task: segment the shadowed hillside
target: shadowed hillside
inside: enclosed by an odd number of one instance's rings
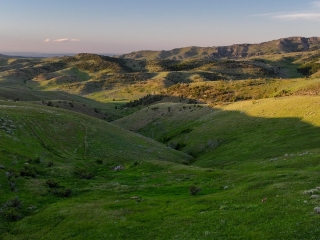
[[[134,114],[118,120],[113,123],[125,128],[155,139],[171,147],[185,152],[195,157],[195,164],[210,167],[223,164],[229,161],[249,161],[249,159],[265,159],[278,157],[287,153],[302,152],[318,148],[319,140],[317,136],[319,132],[314,130],[314,126],[320,126],[319,106],[320,97],[302,97],[292,97],[239,102],[213,109],[206,105],[175,103],[160,103],[142,109]]]

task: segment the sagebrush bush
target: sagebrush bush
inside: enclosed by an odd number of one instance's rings
[[[35,178],[37,174],[36,175],[37,171],[37,170],[34,166],[26,165],[20,170],[20,175],[22,176],[26,176],[30,177]]]
[[[10,169],[6,172],[6,176],[9,181],[12,180],[13,180],[18,177],[20,176],[20,172],[15,169]]]
[[[194,185],[193,185],[189,187],[189,190],[191,195],[195,195],[199,193],[202,189],[197,187]]]
[[[79,178],[84,179],[92,179],[94,177],[94,173],[93,172],[88,170],[89,169],[81,168],[76,168],[74,172]]]
[[[33,159],[32,163],[39,164],[41,163],[41,159],[42,158],[38,157],[34,159]]]
[[[22,206],[22,201],[18,198],[20,197],[15,197],[15,198],[7,202],[7,204],[11,207],[17,208],[21,208]]]
[[[21,219],[22,217],[22,215],[20,211],[22,207],[22,201],[17,197],[15,197],[15,198],[8,201],[4,204],[2,206],[0,210],[1,210],[0,212],[4,219],[8,221],[17,221]]]
[[[99,159],[98,160],[97,158],[96,163],[100,165],[103,164],[103,160]]]
[[[62,197],[70,197],[72,193],[72,190],[69,188],[52,188],[51,193],[52,193],[57,196]]]
[[[46,183],[49,187],[50,188],[59,188],[60,186],[60,185],[56,180],[52,179],[48,179],[46,182]]]
[[[3,211],[3,215],[4,219],[8,221],[12,221],[12,222],[20,220],[22,218],[22,214],[16,209],[14,208],[10,208],[8,209],[7,209]]]
[[[47,167],[51,167],[55,164],[51,161],[47,163]]]

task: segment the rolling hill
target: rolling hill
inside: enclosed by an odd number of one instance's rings
[[[202,106],[172,104],[154,106],[145,116],[141,115],[146,109],[137,112],[141,118],[129,121],[142,124],[140,130],[144,134],[153,132],[154,136],[165,136],[168,147],[100,120],[65,110],[22,103],[1,102],[1,151],[1,214],[0,235],[2,239],[23,239],[27,236],[34,239],[88,238],[133,238],[146,239],[152,237],[171,239],[192,237],[225,239],[246,238],[312,238],[318,235],[317,221],[319,217],[314,210],[320,203],[315,196],[319,190],[319,123],[318,118],[319,97],[285,97],[287,98],[240,102],[213,109]],[[190,186],[200,187],[202,191],[194,196],[189,193]],[[170,148],[176,148],[194,156],[193,158]],[[160,111],[156,116],[151,113]]]
[[[230,46],[212,47],[196,47],[196,46],[181,48],[177,48],[172,50],[164,51],[166,50],[158,51],[139,51],[121,55],[119,55],[120,58],[137,59],[145,59],[149,60],[162,59],[168,59],[179,60],[191,58],[223,58],[227,57],[236,58],[241,58],[265,55],[270,54],[276,54],[296,52],[301,52],[313,50],[318,50],[320,46],[320,37],[303,38],[305,37],[290,37],[256,44],[235,44]]]
[[[244,44],[215,48],[189,48],[160,52],[142,52],[115,58],[101,55],[83,53],[72,56],[45,58],[0,57],[0,239],[258,239],[317,239],[319,235],[320,191],[319,181],[320,87],[318,38],[302,38],[294,37],[258,44]]]

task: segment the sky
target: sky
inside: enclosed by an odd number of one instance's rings
[[[297,36],[309,37],[320,36],[320,1],[303,0],[0,0],[0,53],[11,52],[71,53],[87,52],[92,53],[111,53],[118,54],[141,50],[168,50],[181,47],[194,46],[225,46],[233,44],[250,43],[258,43],[286,37]]]

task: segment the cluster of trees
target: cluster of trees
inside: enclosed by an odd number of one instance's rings
[[[128,66],[127,67],[124,59],[110,57],[93,54],[87,54],[83,53],[77,55],[73,57],[65,57],[65,59],[64,59],[66,63],[71,64],[77,67],[81,70],[85,70],[91,72],[95,72],[107,69],[111,70],[111,72],[131,72],[132,70]]]
[[[145,81],[154,77],[154,74],[152,73],[143,73],[138,72],[134,73],[122,73],[110,75],[105,73],[99,74],[95,77],[96,80],[105,82],[106,83],[134,83],[138,82]]]
[[[168,96],[164,95],[153,95],[149,94],[137,100],[130,101],[130,102],[124,105],[124,107],[128,107],[130,108],[145,105],[150,105],[156,102],[160,101],[166,97]]]
[[[315,60],[314,60],[311,62],[305,63],[298,67],[297,71],[306,76],[309,76],[319,71],[320,69],[320,63],[319,63]]]
[[[166,59],[164,60],[154,60],[146,61],[146,68],[153,71],[186,71],[201,67],[207,64],[216,62],[213,60],[207,60],[199,59],[187,60],[183,61]]]
[[[253,99],[257,97],[251,93],[246,92],[246,86],[251,87],[251,81],[247,81],[244,83],[230,82],[224,81],[220,81],[214,85],[208,84],[193,86],[189,84],[176,84],[168,88],[166,94],[170,96],[179,96],[180,98],[193,99],[204,102],[211,103],[231,102],[248,99]],[[263,80],[260,81],[255,79],[254,83],[258,85],[261,84],[265,84]]]

